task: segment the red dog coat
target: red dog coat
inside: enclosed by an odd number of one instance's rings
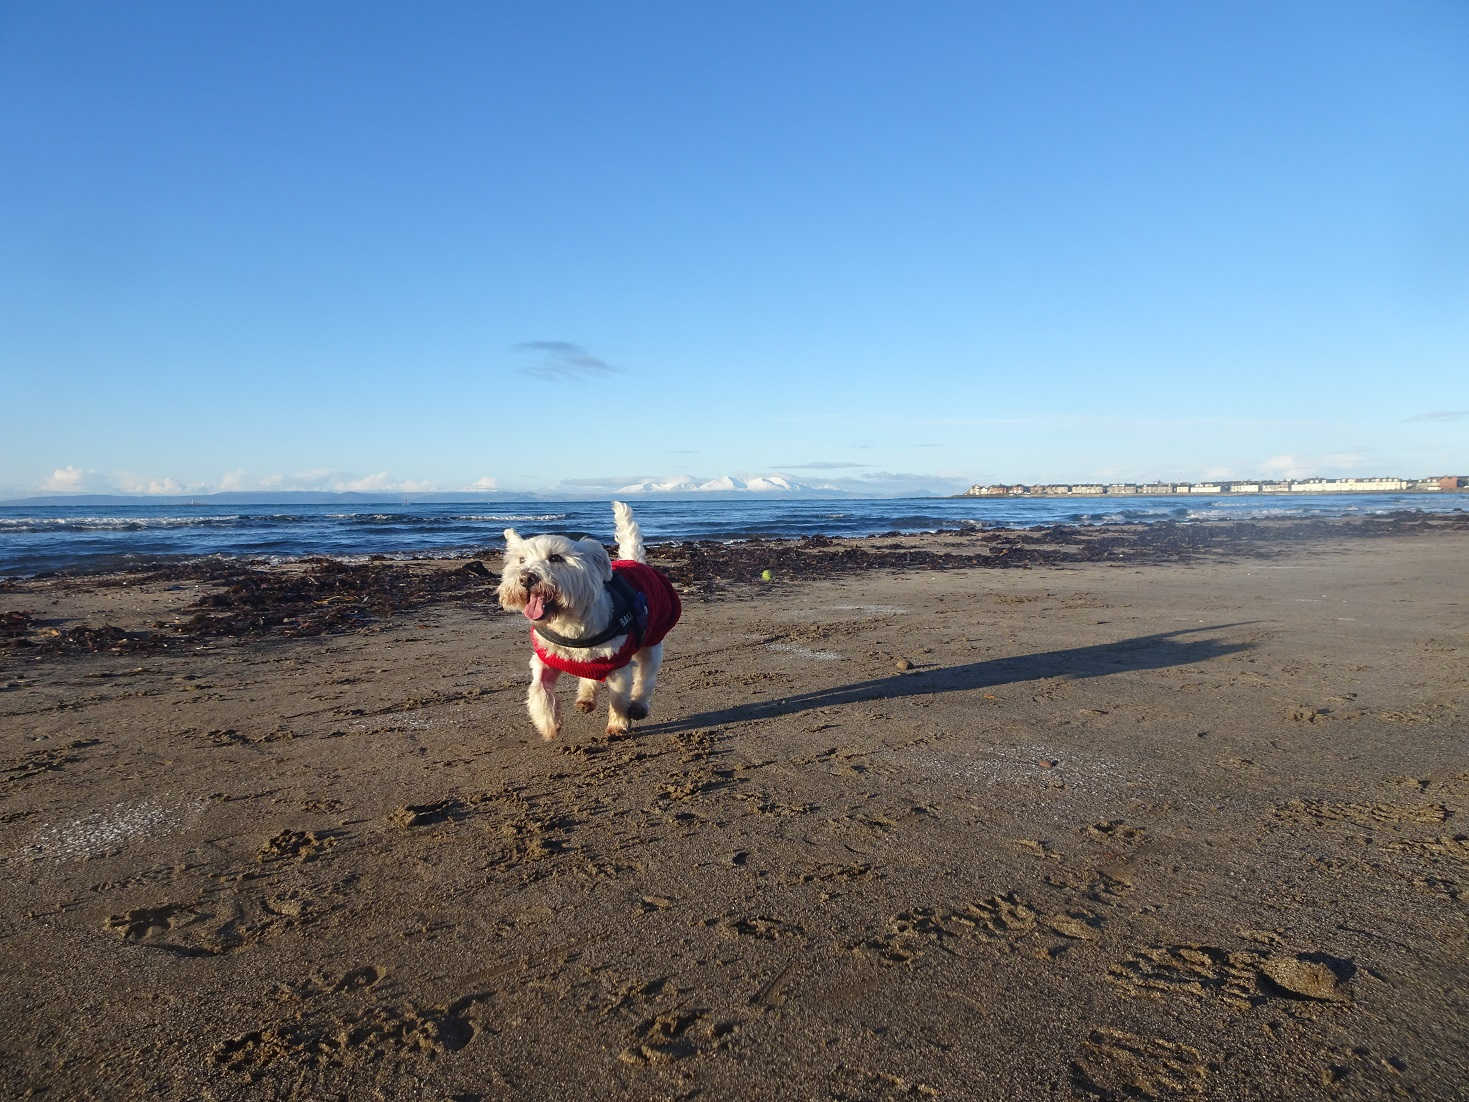
[[[658,644],[676,624],[681,616],[681,604],[676,592],[666,578],[654,568],[632,560],[616,560],[612,562],[613,573],[627,582],[638,597],[637,617],[638,629],[628,633],[626,641],[616,653],[608,657],[583,661],[565,658],[544,650],[533,626],[530,633],[533,649],[542,662],[554,669],[580,677],[602,681],[612,672],[627,665],[637,649]]]

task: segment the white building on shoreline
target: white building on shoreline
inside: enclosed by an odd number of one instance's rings
[[[1250,480],[1190,483],[1158,482],[1142,484],[1123,483],[1101,484],[974,484],[960,497],[1056,497],[1060,496],[1219,495],[1427,492],[1460,491],[1469,489],[1469,476],[1437,476],[1415,479],[1379,476],[1363,478],[1321,478],[1269,481]]]

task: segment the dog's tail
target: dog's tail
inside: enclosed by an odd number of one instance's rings
[[[613,500],[612,505],[615,518],[615,530],[619,559],[646,563],[646,553],[640,528],[633,516],[632,511],[626,503]]]

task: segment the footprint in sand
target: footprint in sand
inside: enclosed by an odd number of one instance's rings
[[[1158,1037],[1150,1037],[1110,1028],[1093,1029],[1071,1067],[1071,1085],[1082,1097],[1109,1100],[1120,1098],[1165,1099],[1195,1099],[1205,1097],[1211,1067],[1197,1048]]]
[[[267,841],[260,850],[257,859],[263,863],[291,860],[304,862],[314,860],[324,850],[334,845],[340,832],[328,831],[300,831],[287,828]]]
[[[421,1008],[412,1004],[394,1005],[379,1004],[340,1015],[305,1010],[280,1021],[218,1042],[211,1051],[214,1064],[250,1078],[278,1061],[298,1069],[322,1070],[356,1064],[388,1062],[395,1065],[416,1057],[430,1059],[463,1050],[489,1024],[481,1020],[477,1005],[491,1000],[487,991],[465,996],[444,1007]]]
[[[166,903],[150,907],[139,908],[105,919],[103,926],[130,942],[144,942],[157,935],[167,933],[193,924],[209,917],[209,913],[192,904],[178,903]]]
[[[701,1051],[724,1047],[739,1028],[739,1022],[732,1020],[712,1021],[703,1010],[674,1010],[640,1022],[633,1032],[632,1042],[621,1050],[618,1057],[622,1062],[637,1065],[669,1063],[689,1058]]]
[[[1352,1000],[1346,983],[1357,971],[1351,961],[1319,953],[1291,955],[1267,955],[1253,950],[1229,951],[1215,947],[1199,945],[1143,947],[1109,969],[1108,979],[1127,995],[1155,998],[1189,997],[1202,999],[1215,998],[1242,1010],[1273,997],[1343,1004]]]

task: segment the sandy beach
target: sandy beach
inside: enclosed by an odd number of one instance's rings
[[[543,744],[526,720],[526,624],[493,603],[495,560],[173,568],[94,577],[45,577],[0,584],[1,1094],[52,1098],[773,1099],[1463,1098],[1469,1069],[1469,522],[1464,516],[987,533],[652,549],[685,595],[650,719],[609,743],[603,716],[569,712],[563,739]]]

